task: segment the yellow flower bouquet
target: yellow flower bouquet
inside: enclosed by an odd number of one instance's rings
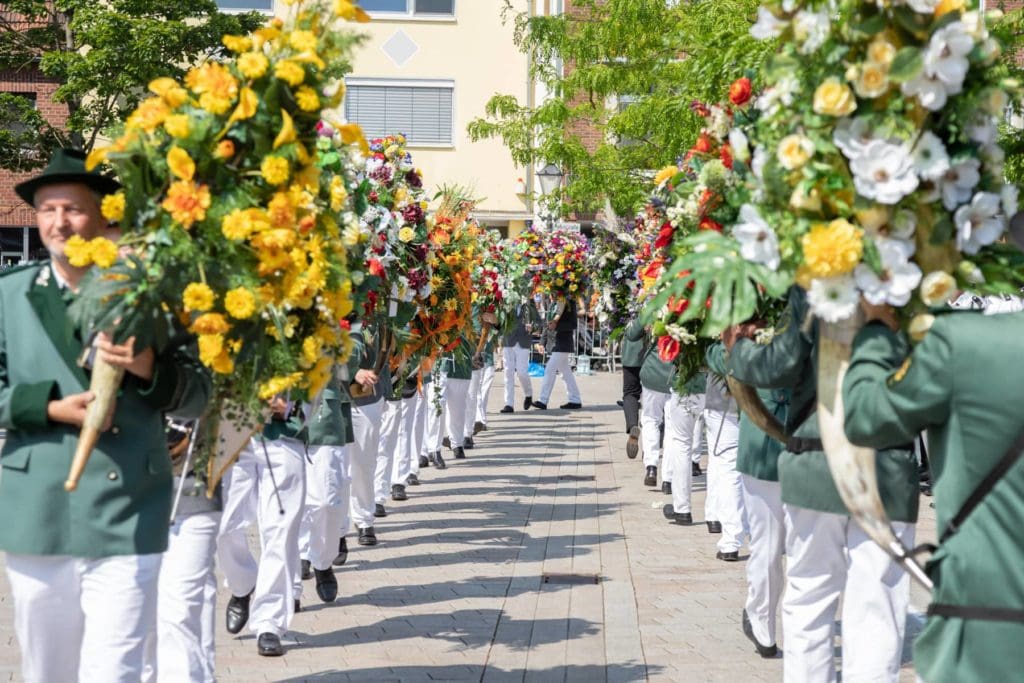
[[[287,17],[274,19],[248,36],[224,36],[225,56],[194,66],[181,82],[164,77],[149,84],[151,95],[128,118],[112,144],[90,154],[89,167],[105,162],[117,172],[125,190],[103,202],[104,215],[120,225],[122,235],[118,247],[102,242],[68,244],[69,256],[78,263],[96,263],[71,311],[86,333],[107,329],[120,341],[134,335],[140,345],[161,347],[170,337],[186,332],[196,337],[199,359],[213,374],[216,394],[207,418],[207,445],[215,445],[218,423],[224,420],[251,430],[259,426],[265,401],[277,395],[313,399],[329,381],[334,363],[349,355],[348,333],[339,323],[352,310],[351,284],[339,222],[338,188],[321,182],[317,126],[323,110],[339,105],[351,51],[361,38],[341,28],[344,20],[368,20],[364,12],[348,1],[290,1]],[[229,462],[222,462],[210,474],[211,487]],[[354,143],[360,135],[347,130]]]

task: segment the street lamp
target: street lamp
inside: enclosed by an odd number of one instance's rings
[[[542,195],[546,197],[552,195],[560,188],[564,174],[558,166],[552,163],[550,163],[536,173],[541,187]],[[555,212],[549,208],[546,216],[549,228],[554,228]]]

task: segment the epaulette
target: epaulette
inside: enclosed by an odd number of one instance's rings
[[[16,265],[0,267],[0,277],[2,277],[40,265],[45,262],[36,260],[34,261],[23,262]]]

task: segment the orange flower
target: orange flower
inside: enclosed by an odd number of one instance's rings
[[[222,313],[205,313],[197,318],[193,323],[190,329],[193,333],[203,335],[210,335],[225,334],[232,328]]]
[[[192,91],[199,95],[199,104],[201,108],[214,114],[223,114],[228,111],[238,94],[238,82],[226,67],[216,62],[207,62],[202,65],[189,71],[185,78],[185,82]]]
[[[729,98],[732,103],[738,106],[744,105],[751,99],[752,93],[752,84],[749,78],[743,77],[733,82],[729,89]]]
[[[189,181],[180,180],[171,185],[164,201],[161,205],[164,210],[171,214],[173,220],[188,229],[196,222],[205,220],[206,210],[211,206],[211,197],[207,185],[197,185]]]
[[[153,97],[142,101],[136,109],[128,118],[126,122],[126,129],[130,130],[140,128],[151,134],[164,123],[171,110],[161,98]]]

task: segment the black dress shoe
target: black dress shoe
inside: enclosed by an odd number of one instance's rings
[[[691,472],[693,477],[698,477],[703,475],[703,472],[699,463],[693,462],[691,466]]]
[[[534,402],[530,405],[534,408],[542,410],[546,410],[547,409],[547,405],[545,403],[538,401]]]
[[[338,552],[332,563],[335,566],[341,566],[346,563],[348,554],[347,541],[345,537],[340,537]]]
[[[728,552],[718,551],[715,558],[727,562],[735,562],[739,561],[739,556],[738,551],[734,551]]]
[[[331,603],[336,600],[338,592],[338,584],[337,579],[332,569],[322,570],[314,569],[316,581],[316,593],[323,603]]]
[[[376,503],[374,511],[374,517],[381,518],[387,516],[387,512],[384,505],[380,503]]]
[[[418,479],[418,475],[414,474],[415,473],[410,473],[407,478],[407,485],[417,486],[421,484],[420,480]]]
[[[419,459],[419,466],[421,469],[424,468],[429,467],[430,463],[428,457],[424,455],[420,455],[418,461]]]
[[[499,412],[503,414],[509,414],[514,413],[514,408],[509,405],[505,405]]]
[[[301,562],[301,576],[302,580],[310,580],[313,576],[311,564],[308,560],[303,559]]]
[[[675,513],[673,504],[666,504],[663,508],[663,516],[667,519],[679,525],[692,525],[692,513]]]
[[[776,658],[779,650],[775,644],[765,646],[758,642],[753,632],[751,623],[748,614],[744,608],[742,615],[742,624],[743,632],[746,636],[755,646],[757,652],[763,658]]]
[[[472,437],[465,437],[463,443],[463,448],[466,450],[470,450],[476,446]]]
[[[451,443],[449,437],[445,436],[442,441],[442,446],[450,449],[451,447]]]
[[[249,617],[249,611],[252,593],[251,591],[248,595],[241,597],[233,596],[230,598],[226,607],[226,630],[232,634],[237,634],[243,629],[247,622]]]
[[[358,544],[364,546],[373,546],[377,545],[378,541],[373,527],[366,527],[368,528],[359,529]]]
[[[268,633],[262,633],[258,635],[257,647],[258,655],[266,657],[275,657],[284,655],[284,650],[279,638],[276,634]]]
[[[528,410],[534,405],[535,405],[533,401],[531,395],[524,398],[523,410]]]
[[[456,447],[453,451],[453,457],[458,460],[461,459],[465,459],[466,457],[463,447]]]
[[[624,406],[624,403],[621,399],[616,401],[616,405],[621,408],[622,407]]]
[[[295,599],[293,605],[293,613],[297,613],[301,612],[301,604],[299,599]]]
[[[717,521],[707,521],[706,523],[708,530],[709,534],[721,534],[722,530],[721,523]]]
[[[561,405],[560,408],[563,409],[575,410],[582,409],[582,404],[577,402],[568,402]]]
[[[672,482],[662,481],[661,492],[666,495],[672,495]]]
[[[645,476],[643,482],[644,486],[652,487],[657,486],[657,467],[653,466],[648,466],[645,471]]]
[[[627,458],[631,459],[635,459],[639,453],[639,443],[640,429],[637,425],[630,428],[626,446],[626,450]]]
[[[446,469],[447,465],[440,451],[436,451],[434,455],[434,465],[436,469],[442,470]]]
[[[392,486],[391,494],[392,500],[397,501],[404,501],[409,500],[404,485],[397,484]]]
[[[486,431],[486,426],[483,422],[479,421],[474,421],[474,427],[473,431],[474,435],[478,434],[481,432]]]

